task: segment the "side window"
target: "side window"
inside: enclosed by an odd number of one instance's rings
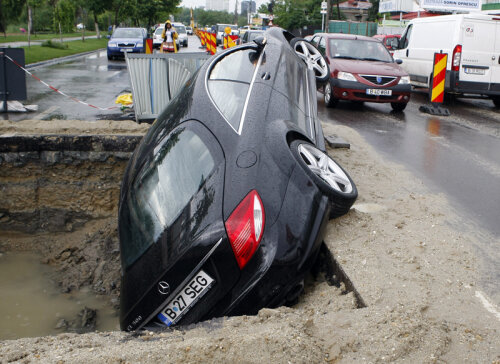
[[[410,38],[411,38],[412,29],[413,25],[409,25],[407,29],[401,38],[399,44],[399,49],[404,49],[408,47]]]
[[[245,49],[232,52],[220,60],[214,65],[210,72],[208,79],[208,90],[213,102],[226,120],[236,132],[239,132],[245,102],[253,76],[258,64],[259,55],[254,49]]]
[[[321,37],[317,36],[314,36],[311,41],[312,44],[317,47],[318,46],[319,38]]]
[[[321,37],[317,48],[319,48],[318,49],[322,55],[325,55],[326,51],[326,42],[325,38]]]

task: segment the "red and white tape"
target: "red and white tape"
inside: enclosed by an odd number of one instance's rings
[[[48,84],[33,74],[13,59],[4,53],[4,56],[13,63],[20,68],[26,73],[40,82],[44,85],[56,92],[76,102],[96,109],[104,111],[119,108],[119,106],[115,106],[104,108],[93,105],[80,100],[68,95],[60,90]]]

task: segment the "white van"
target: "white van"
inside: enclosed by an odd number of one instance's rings
[[[398,48],[394,53],[394,58],[403,60],[401,67],[409,74],[412,85],[419,87],[432,87],[432,78],[434,53],[438,52],[448,53],[448,59],[445,86],[445,91],[459,96],[486,96],[491,98],[497,107],[500,107],[500,16],[477,13],[471,14],[448,15],[413,19],[407,26],[399,42]]]

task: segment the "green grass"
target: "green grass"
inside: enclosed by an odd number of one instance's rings
[[[9,34],[5,38],[0,32],[0,43],[3,43],[28,41],[28,35],[23,33],[13,34]],[[31,35],[31,41],[40,41],[50,39],[60,39],[60,35],[57,33],[49,33],[47,34],[41,34]],[[74,33],[70,33],[62,34],[63,38],[77,37],[81,37],[81,32],[76,32]],[[96,35],[96,32],[85,31],[85,37],[89,36]],[[106,35],[107,33],[101,32],[101,35]]]
[[[62,49],[47,47],[36,46],[26,47],[22,47],[25,51],[25,63],[28,64],[40,62],[46,60],[67,56],[99,49],[106,48],[107,42],[108,41],[105,37],[100,39],[86,39],[84,43],[80,40],[76,41],[70,41],[65,43],[69,47],[66,49]]]

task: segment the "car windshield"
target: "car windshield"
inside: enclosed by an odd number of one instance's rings
[[[119,28],[117,29],[116,29],[113,35],[114,38],[142,38],[143,36],[142,31],[139,29],[133,29]]]
[[[184,26],[178,25],[174,27],[177,32],[177,33],[181,34],[185,34],[186,32],[186,28]]]
[[[382,43],[378,41],[354,39],[346,39],[332,38],[329,40],[330,52],[330,57],[335,58],[353,59],[371,61],[393,62],[392,58],[390,54]]]
[[[157,35],[161,35],[164,29],[164,27],[158,27],[155,31],[155,33],[153,34]]]
[[[130,220],[120,226],[120,236],[125,242],[122,246],[123,253],[122,257],[124,264],[128,267],[152,245],[156,242],[165,229],[169,227],[196,193],[198,192],[214,169],[215,161],[210,151],[201,138],[195,132],[184,127],[179,127],[164,138],[154,150],[154,159],[144,166],[133,183],[127,197],[127,204],[123,207],[126,211],[122,214],[130,216]]]

